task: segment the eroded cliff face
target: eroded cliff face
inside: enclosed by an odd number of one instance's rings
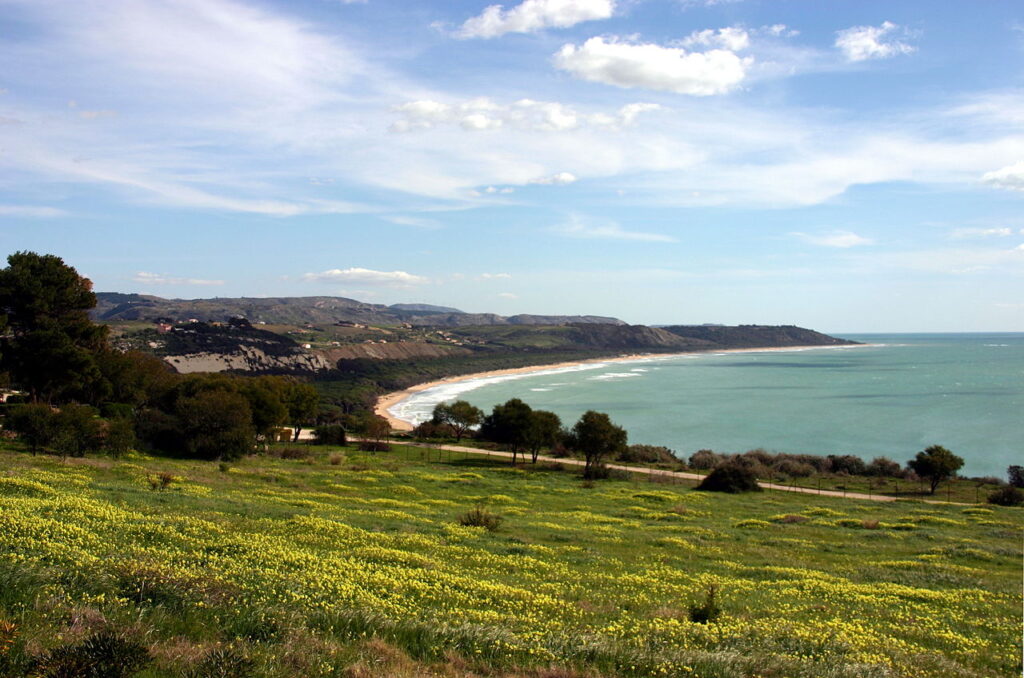
[[[164,360],[180,373],[238,371],[263,372],[297,371],[314,372],[333,368],[340,359],[404,359],[425,357],[434,358],[471,354],[467,349],[437,345],[421,342],[396,342],[392,343],[365,343],[324,350],[297,351],[287,354],[272,355],[257,347],[241,345],[231,352],[200,352],[164,356]]]
[[[248,346],[239,346],[236,351],[229,353],[202,352],[179,355],[164,356],[164,360],[180,373],[211,372],[220,372],[232,370],[259,372],[282,371],[303,371],[314,372],[331,368],[332,364],[328,363],[325,357],[314,353],[295,353],[288,355],[269,355],[260,349]]]

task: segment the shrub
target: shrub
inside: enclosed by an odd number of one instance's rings
[[[187,678],[248,678],[254,674],[255,662],[234,646],[222,646],[218,645],[208,650],[198,662],[183,674]]]
[[[863,475],[866,473],[867,467],[862,459],[856,456],[850,455],[828,455],[827,459],[828,465],[828,470],[835,474]]]
[[[136,439],[134,430],[134,426],[131,420],[122,418],[117,418],[108,421],[105,432],[104,439],[104,447],[115,459],[129,452],[136,445]]]
[[[1017,488],[1024,488],[1024,467],[1017,465],[1010,465],[1007,470],[1008,480],[1009,484]]]
[[[497,530],[504,520],[502,516],[491,512],[482,506],[478,506],[473,509],[460,516],[458,520],[459,524],[465,526],[482,527],[492,532]]]
[[[289,446],[272,451],[272,455],[282,459],[299,460],[308,458],[310,455],[310,450],[300,447]]]
[[[219,471],[222,473],[228,473],[231,467],[229,463],[225,462],[220,462],[218,465]]]
[[[799,478],[803,478],[808,477],[814,474],[816,469],[812,465],[788,458],[785,458],[775,464],[774,469],[778,472],[790,477]]]
[[[715,468],[701,483],[697,488],[698,490],[734,493],[761,491],[756,474],[749,468],[737,463],[732,462]]]
[[[707,588],[704,602],[699,604],[691,604],[689,607],[689,617],[692,622],[704,624],[714,622],[721,615],[721,609],[717,604],[716,598],[717,592],[717,586],[713,584]]]
[[[344,455],[339,454],[335,453],[330,455],[329,460],[330,465],[334,466],[338,466],[345,459]]]
[[[50,651],[38,659],[32,675],[48,678],[126,678],[138,672],[150,662],[151,658],[146,647],[139,643],[109,631],[106,631],[89,636],[81,644],[60,646]]]
[[[865,472],[870,476],[899,478],[903,476],[903,469],[899,463],[883,456],[874,458],[868,465]]]
[[[673,464],[679,461],[671,449],[663,446],[659,446],[639,444],[629,446],[618,455],[617,460],[629,463],[662,463]]]
[[[161,472],[157,474],[149,476],[148,480],[151,490],[157,491],[158,490],[162,491],[166,489],[174,482],[175,478],[170,472]]]
[[[425,421],[414,428],[413,435],[415,439],[426,440],[440,438],[448,438],[455,437],[455,432],[450,424],[431,421]]]
[[[1018,488],[1012,485],[1007,485],[990,494],[987,499],[988,503],[1004,506],[1018,506],[1024,503],[1024,493]]]
[[[361,451],[378,452],[386,452],[391,451],[391,447],[390,443],[366,440],[359,443],[358,449]]]
[[[314,443],[320,445],[345,445],[347,441],[345,428],[339,424],[330,424],[316,427],[314,431]]]
[[[712,469],[721,464],[723,460],[722,456],[708,449],[701,449],[689,457],[689,466],[694,469],[703,470],[707,470]]]

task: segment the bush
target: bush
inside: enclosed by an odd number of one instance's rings
[[[874,458],[868,465],[866,469],[867,475],[882,477],[901,478],[903,475],[903,470],[901,464],[883,456]]]
[[[689,617],[692,622],[706,624],[714,621],[721,615],[721,609],[716,602],[717,588],[715,585],[710,585],[707,590],[704,602],[700,604],[691,604],[689,607]]]
[[[55,648],[38,659],[32,675],[48,678],[126,678],[138,672],[152,661],[146,646],[109,631],[91,635],[78,645],[66,645]]]
[[[792,459],[786,458],[776,463],[774,469],[778,472],[790,477],[799,478],[809,477],[815,473],[815,466]]]
[[[174,482],[175,478],[170,472],[161,472],[154,475],[148,476],[147,480],[148,480],[151,490],[157,491],[158,490],[162,491],[166,489]]]
[[[733,493],[738,493],[756,491],[761,491],[756,475],[753,470],[741,464],[734,462],[730,462],[715,469],[706,477],[696,489],[703,491],[711,491]]]
[[[316,427],[314,431],[314,442],[318,445],[346,445],[347,441],[345,428],[338,424],[330,424]]]
[[[703,470],[707,470],[712,469],[721,464],[723,460],[722,456],[708,449],[701,449],[689,457],[689,466],[694,469]]]
[[[990,494],[987,499],[988,503],[1004,506],[1018,506],[1024,503],[1024,493],[1017,487],[1011,485],[1007,485]]]
[[[856,456],[850,455],[828,455],[827,459],[828,463],[828,470],[837,474],[860,475],[866,475],[867,467],[862,459]]]
[[[359,443],[358,449],[361,451],[376,452],[387,452],[391,451],[391,445],[385,442],[367,441],[363,441]]]
[[[1017,465],[1010,465],[1007,470],[1008,481],[1011,486],[1018,488],[1024,488],[1024,467]]]
[[[497,530],[504,520],[502,516],[488,511],[485,507],[477,506],[477,507],[460,516],[458,520],[459,524],[465,526],[482,527],[492,532]]]
[[[136,440],[133,423],[130,419],[116,418],[107,422],[104,438],[104,446],[111,456],[117,458],[130,451],[136,445]]]
[[[298,460],[305,459],[311,456],[310,450],[300,447],[290,446],[272,450],[271,455],[283,459]]]
[[[444,423],[438,423],[431,421],[425,421],[414,428],[413,435],[415,439],[426,440],[441,438],[450,438],[455,437],[455,433],[451,425]]]
[[[662,463],[673,464],[679,461],[671,449],[663,446],[659,446],[639,444],[629,446],[618,455],[617,460],[629,463]]]

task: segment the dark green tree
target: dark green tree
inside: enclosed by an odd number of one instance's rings
[[[583,453],[585,457],[584,477],[588,479],[600,478],[604,474],[604,458],[621,452],[627,445],[627,434],[625,430],[613,424],[607,414],[591,410],[584,413],[572,429],[571,441],[573,448]]]
[[[439,403],[434,408],[432,421],[436,424],[447,424],[455,435],[457,443],[473,427],[480,424],[484,416],[483,411],[464,400],[459,400],[452,403]]]
[[[182,429],[184,452],[187,456],[209,460],[235,460],[253,451],[254,430],[248,401],[238,393],[224,390],[206,390],[179,400],[176,405],[176,413]]]
[[[939,445],[933,445],[918,453],[914,459],[909,460],[907,466],[922,478],[927,479],[930,484],[930,493],[934,494],[940,483],[955,476],[957,471],[963,466],[964,460],[947,449]]]
[[[550,449],[562,438],[562,424],[558,415],[550,411],[538,410],[533,410],[531,414],[525,442],[526,448],[530,453],[532,463],[536,463],[541,449]]]
[[[136,445],[136,438],[132,421],[128,419],[120,418],[115,418],[107,422],[104,437],[104,447],[113,457],[117,458],[122,456],[131,450]]]
[[[757,475],[750,466],[742,464],[737,460],[732,460],[717,467],[706,476],[696,489],[703,491],[708,491],[732,493],[754,492],[763,491],[757,480]]]
[[[12,408],[6,418],[5,427],[14,432],[29,446],[30,451],[34,455],[52,443],[56,432],[56,414],[50,406],[40,403],[28,403],[10,407]]]
[[[14,384],[28,391],[33,402],[64,402],[70,400],[97,402],[105,398],[108,387],[98,367],[96,355],[105,348],[107,328],[93,323],[87,313],[97,303],[89,282],[57,256],[19,252],[8,256],[8,266],[0,271],[0,314],[7,326],[0,350],[4,369],[9,372]]]
[[[532,420],[532,408],[521,400],[513,398],[503,404],[494,406],[492,413],[484,417],[480,430],[480,438],[508,446],[512,453],[512,464],[516,464],[517,454],[525,448]]]
[[[53,448],[64,458],[69,457],[81,457],[98,451],[103,447],[104,439],[104,433],[103,422],[98,417],[94,408],[84,405],[69,403],[62,406],[54,420],[54,429]]]
[[[319,395],[315,387],[310,384],[290,380],[285,386],[284,403],[287,409],[287,421],[294,427],[293,441],[298,441],[300,433],[303,427],[315,422],[319,408]]]
[[[1024,467],[1017,465],[1010,465],[1007,470],[1008,481],[1009,485],[1018,488],[1024,488]]]
[[[284,401],[285,392],[283,382],[277,377],[251,377],[238,380],[233,386],[237,387],[238,391],[248,402],[252,425],[257,443],[262,443],[265,449],[273,438],[276,431],[288,419],[288,411]]]

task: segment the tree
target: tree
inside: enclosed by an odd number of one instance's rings
[[[1018,488],[1024,488],[1024,467],[1017,465],[1010,465],[1007,470],[1008,482],[1011,486]]]
[[[294,429],[293,442],[298,441],[303,426],[315,421],[319,407],[319,395],[315,387],[309,384],[296,381],[290,381],[285,385],[284,403],[287,409],[287,419]]]
[[[235,460],[252,451],[254,434],[248,401],[238,393],[221,390],[208,390],[179,400],[175,408],[182,428],[184,451],[188,456],[209,460]]]
[[[438,403],[434,408],[432,421],[436,424],[448,424],[455,435],[457,443],[473,427],[481,423],[484,415],[482,410],[463,400],[459,400],[452,403]]]
[[[525,447],[532,418],[532,408],[520,399],[513,398],[503,404],[494,406],[492,413],[484,417],[480,430],[480,436],[485,439],[508,446],[512,452],[512,465],[516,463],[517,454]]]
[[[80,457],[92,452],[96,452],[102,448],[104,439],[102,421],[97,417],[94,408],[85,405],[71,404],[65,404],[54,417],[54,431],[53,446],[62,457]]]
[[[537,463],[539,453],[542,448],[550,448],[557,443],[562,433],[562,426],[560,418],[553,412],[541,410],[532,410],[525,440],[526,447],[530,453],[532,463]]]
[[[262,442],[265,450],[277,429],[284,423],[288,416],[288,411],[283,401],[285,395],[282,382],[274,377],[252,377],[239,380],[237,384],[239,394],[247,400],[251,416],[251,420],[256,442]]]
[[[584,413],[572,429],[572,439],[574,448],[584,453],[586,462],[584,472],[584,477],[589,479],[599,477],[603,467],[603,458],[621,452],[627,446],[627,435],[624,429],[613,424],[607,414],[591,410]]]
[[[28,446],[33,455],[50,444],[53,440],[55,433],[55,414],[50,406],[40,403],[29,403],[12,407],[7,417],[6,427],[15,432]]]
[[[113,457],[118,458],[130,451],[137,444],[132,421],[128,419],[116,418],[107,422],[104,438],[104,447]]]
[[[97,365],[96,354],[105,347],[108,328],[92,323],[87,312],[97,304],[89,282],[57,256],[19,252],[8,256],[8,267],[0,270],[0,313],[8,327],[2,343],[2,364],[17,385],[27,390],[33,402],[57,402],[73,399],[97,402],[104,397],[107,386]]]
[[[964,464],[964,460],[947,449],[939,445],[933,445],[918,453],[914,459],[908,461],[907,466],[920,477],[928,480],[930,484],[930,493],[934,494],[937,488],[942,481],[955,477],[956,473]]]

